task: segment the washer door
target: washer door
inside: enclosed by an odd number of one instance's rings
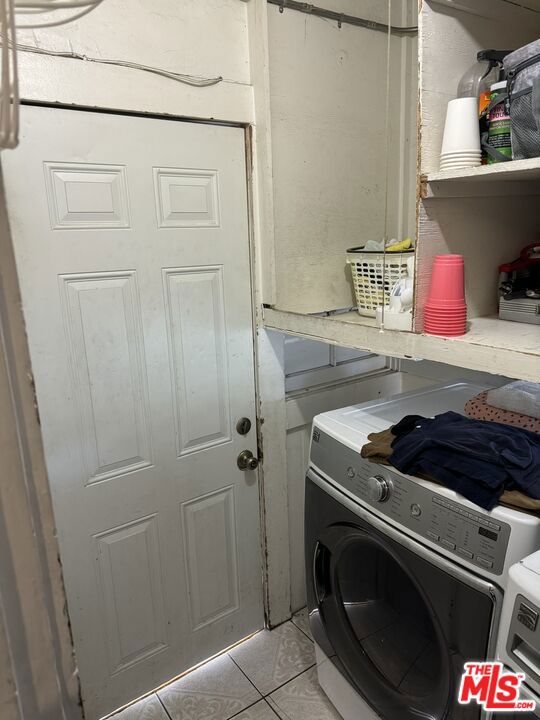
[[[383,532],[364,518],[346,508],[308,479],[306,499],[307,545],[309,603],[315,640],[372,707],[386,720],[415,720],[419,718],[460,720],[478,718],[480,714],[477,706],[460,706],[457,702],[457,689],[465,661],[485,658],[492,624],[493,600],[489,594],[469,585],[405,546],[391,536],[400,534],[388,526],[389,532]],[[313,534],[312,520],[317,517],[321,525]],[[375,520],[367,511],[361,510],[364,515]]]

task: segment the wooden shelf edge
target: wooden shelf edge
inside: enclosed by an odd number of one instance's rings
[[[509,162],[452,171],[438,171],[422,175],[423,181],[430,183],[465,182],[469,183],[478,182],[518,182],[530,180],[540,180],[540,158],[530,158],[532,159],[517,160]]]
[[[480,318],[472,321],[470,333],[458,338],[445,338],[398,331],[384,330],[364,325],[350,314],[327,317],[314,316],[288,311],[265,308],[263,315],[264,328],[346,347],[351,347],[381,355],[410,359],[424,359],[488,373],[536,382],[540,382],[540,326],[522,325],[523,331],[529,338],[538,335],[538,343],[521,350],[506,346],[497,339],[506,336],[506,330],[519,337],[520,332],[519,323]],[[489,339],[491,327],[500,327],[503,332],[493,334],[493,340]],[[493,322],[505,324],[493,326]]]

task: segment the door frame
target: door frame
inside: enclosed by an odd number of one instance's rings
[[[40,716],[65,720],[79,720],[83,717],[76,663],[71,635],[39,420],[34,391],[29,353],[14,254],[5,201],[3,180],[0,174],[0,477],[0,577],[0,702],[8,720],[23,720]]]

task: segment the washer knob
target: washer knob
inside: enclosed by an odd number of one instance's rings
[[[368,495],[371,501],[376,502],[385,502],[389,498],[392,488],[391,482],[386,480],[383,476],[371,476],[367,482]]]

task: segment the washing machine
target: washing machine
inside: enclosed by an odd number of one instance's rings
[[[500,506],[488,513],[445,487],[400,473],[392,467],[373,464],[359,455],[369,433],[382,430],[409,414],[430,416],[449,410],[463,412],[465,402],[486,388],[466,383],[452,383],[319,415],[314,420],[308,472],[306,480],[305,535],[307,589],[310,626],[316,645],[317,667],[320,685],[345,720],[475,720],[483,716],[476,705],[459,706],[455,700],[465,661],[495,657],[498,626],[509,567],[540,546],[540,519]]]
[[[518,718],[525,720],[540,719],[540,550],[510,568],[508,582],[503,604],[498,641],[498,657],[511,671],[525,674],[525,680],[520,695],[524,698],[533,699],[536,703],[536,712],[526,713],[522,712],[499,714],[507,720]],[[499,720],[498,716],[493,720]]]

